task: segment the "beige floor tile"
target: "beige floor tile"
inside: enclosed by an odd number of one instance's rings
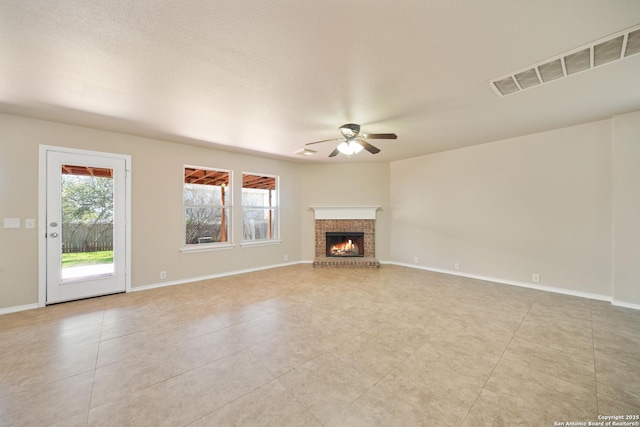
[[[491,371],[491,366],[487,366],[483,363],[477,365],[464,358],[447,358],[437,357],[426,359],[420,359],[415,355],[382,379],[379,385],[389,391],[388,393],[408,403],[427,415],[434,425],[459,426],[480,392]]]
[[[596,352],[602,353],[603,356],[610,356],[614,358],[620,356],[627,358],[640,357],[640,326],[640,319],[634,321],[622,318],[616,321],[606,318],[605,320],[597,319],[594,315],[593,325],[594,343]]]
[[[51,348],[70,349],[75,345],[81,345],[99,342],[102,328],[102,315],[98,312],[99,316],[83,315],[78,319],[74,317],[70,319],[59,319],[40,328],[30,345],[35,351],[39,348]],[[83,323],[86,318],[91,318],[92,322],[87,320],[87,323]]]
[[[280,313],[273,314],[232,326],[228,328],[244,346],[252,346],[283,334],[287,331],[288,325],[284,316]]]
[[[325,351],[315,340],[313,336],[295,335],[287,335],[279,336],[255,345],[250,348],[251,351],[276,378],[303,364],[321,355]]]
[[[204,416],[267,383],[276,379],[247,349],[183,374],[196,403],[200,416]]]
[[[253,304],[243,304],[241,302],[239,306],[229,310],[225,310],[216,312],[217,318],[227,327],[235,325],[263,317],[269,314],[257,305]]]
[[[608,302],[600,301],[591,301],[591,307],[593,318],[595,324],[624,325],[637,325],[640,320],[640,310],[636,310],[628,308],[613,306]]]
[[[162,352],[152,352],[135,359],[127,359],[96,369],[91,401],[91,407],[93,408],[114,402],[125,402],[133,393],[164,381],[176,375],[172,359]]]
[[[5,425],[18,426],[46,426],[63,421],[75,415],[85,413],[89,408],[89,403],[93,378],[93,372],[89,372],[51,383],[29,389],[25,391],[11,392],[6,396],[4,388],[0,393],[0,405],[3,409],[0,415],[0,419]]]
[[[221,329],[220,322],[214,317],[208,317],[202,320],[195,320],[180,322],[174,324],[158,326],[138,332],[107,340],[100,341],[97,366],[101,367],[121,360],[132,359],[136,359],[147,353],[157,351],[165,347]]]
[[[351,364],[347,364],[330,354],[325,354],[312,360],[280,377],[279,380],[320,422],[325,423],[347,406],[375,383],[377,379],[359,371]]]
[[[581,325],[590,324],[592,318],[591,301],[569,296],[556,294],[557,295],[549,296],[542,292],[536,299],[528,313],[529,316],[539,317],[556,321],[563,323],[567,321]]]
[[[105,310],[104,320],[102,329],[101,340],[104,341],[151,329],[157,326],[159,315],[156,309],[152,307],[125,306],[123,307],[115,307],[111,309]]]
[[[18,360],[22,358],[25,350],[28,345],[33,339],[37,332],[34,327],[24,326],[14,328],[5,330],[0,330],[0,384],[1,384],[6,375]]]
[[[442,426],[447,424],[438,423],[427,415],[378,385],[374,385],[345,409],[334,417],[326,426],[333,427],[349,426],[354,427],[373,427],[377,426],[384,427],[404,427],[437,425]]]
[[[122,360],[97,369],[95,373],[95,381],[92,398],[92,407],[100,406],[113,401],[121,401],[132,393],[168,379],[172,377],[197,368],[242,350],[242,347],[233,334],[226,330],[217,331],[145,354],[138,358]]]
[[[209,414],[202,419],[203,425],[212,427],[237,426],[271,426],[275,427],[288,426],[302,427],[307,426],[322,426],[277,380],[269,383]]]
[[[197,410],[183,377],[179,376],[131,394],[125,401],[119,401],[97,407],[90,410],[89,415],[88,425],[97,427],[102,426],[175,426],[186,425],[193,422],[199,418]]]
[[[414,353],[421,347],[431,339],[438,335],[451,323],[451,319],[435,318],[430,315],[422,317],[423,319],[411,322],[395,320],[391,320],[375,326],[365,331],[363,334],[372,340],[400,350],[409,355]]]
[[[88,420],[88,415],[89,411],[88,410],[83,413],[81,413],[63,420],[54,424],[48,427],[86,427]]]
[[[170,310],[165,310],[159,313],[157,323],[160,326],[169,327],[176,324],[183,325],[190,325],[197,328],[204,328],[208,331],[215,331],[225,328],[225,324],[221,321],[210,306],[200,303],[190,303],[184,306],[177,306]]]
[[[595,419],[596,411],[618,412],[640,407],[640,311],[614,307],[607,303],[392,265],[376,269],[314,269],[307,265],[297,265],[138,292],[101,297],[0,316],[0,425],[83,425],[152,423],[201,426],[236,419],[253,424],[255,419],[276,423],[330,422],[334,425],[462,425],[550,425],[559,418]]]
[[[447,331],[431,339],[415,352],[406,364],[420,362],[433,367],[462,369],[466,373],[474,375],[485,380],[496,365],[507,345],[507,339],[501,336],[497,338],[491,334],[483,335],[468,333],[463,330]]]
[[[39,331],[38,328],[31,326],[19,326],[9,329],[0,329],[0,356],[7,356],[11,354],[19,353],[32,341]],[[9,316],[4,314],[0,323],[5,323],[4,316]]]
[[[605,355],[601,352],[596,351],[596,376],[598,391],[609,396],[614,397],[622,401],[640,401],[640,371],[639,367],[640,356],[636,354],[631,356],[623,355]]]
[[[636,415],[640,416],[640,398],[633,398],[635,397],[621,399],[618,397],[612,397],[599,392],[598,395],[598,411],[599,415]],[[620,421],[628,421],[623,419]]]
[[[529,370],[542,373],[577,385],[590,390],[596,390],[595,366],[592,352],[581,356],[559,350],[555,348],[542,346],[537,343],[516,338],[512,341],[499,362],[504,365],[508,364],[516,369]]]
[[[330,350],[331,353],[344,363],[352,365],[361,372],[376,379],[380,379],[409,357],[410,353],[406,351],[406,347],[402,345],[395,346],[387,340],[373,333],[369,333],[365,332],[337,346]]]
[[[483,390],[463,422],[462,427],[475,427],[482,426],[501,427],[524,426],[557,426],[567,422],[582,422],[595,421],[596,419],[583,413],[575,414],[563,409],[542,406],[538,407],[525,406],[512,399],[497,395],[487,390]]]
[[[499,399],[509,403],[513,408],[527,408],[538,412],[542,407],[546,413],[570,416],[576,419],[593,419],[597,410],[597,402],[595,389],[585,388],[548,374],[528,368],[523,364],[514,364],[501,360],[485,385],[484,390],[493,394]]]
[[[183,373],[200,367],[227,356],[242,351],[248,347],[241,343],[234,334],[227,329],[218,330],[185,340],[164,348],[163,352],[174,361],[175,373]]]
[[[158,350],[158,349],[171,344],[171,338],[160,336],[156,327],[111,339],[100,341],[99,350],[97,361],[97,366],[100,367],[123,360],[138,359],[148,353]]]
[[[594,345],[592,329],[589,323],[586,327],[583,321],[574,321],[567,319],[565,323],[561,320],[552,320],[539,317],[534,317],[526,316],[515,336],[523,340],[539,343],[538,344],[574,354],[583,357],[593,352]]]
[[[90,371],[92,372],[95,368],[98,349],[98,342],[79,345],[74,345],[69,348],[59,347],[49,349],[40,346],[32,351],[28,346],[22,358],[13,364],[0,383],[4,387],[9,387],[15,391],[26,390],[40,385],[49,383]]]

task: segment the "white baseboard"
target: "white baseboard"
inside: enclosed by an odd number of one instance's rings
[[[233,271],[198,277],[194,277],[173,281],[169,281],[146,285],[131,288],[131,292],[141,291],[158,288],[205,280],[213,279],[258,271],[304,263],[304,261],[296,261],[290,262],[247,269]]]
[[[486,276],[468,274],[453,270],[440,269],[412,264],[389,261],[380,261],[381,264],[388,264],[458,276],[516,286],[596,300],[607,301],[615,306],[637,310],[640,310],[640,304],[635,304],[622,301],[616,300],[609,296],[582,292],[563,288],[552,287],[508,280]],[[252,272],[299,264],[312,264],[313,260],[302,260],[266,266],[247,269],[231,271],[207,276],[195,277],[140,286],[131,288],[131,292],[135,292],[198,281],[218,278]],[[4,308],[0,308],[0,315],[16,312],[39,308],[38,303]]]
[[[458,271],[433,268],[413,264],[393,262],[386,262],[390,264],[447,274],[463,277],[487,281],[509,285],[556,293],[590,299],[611,302],[613,305],[613,299],[609,296],[578,291],[564,288],[547,286],[516,281],[486,276],[462,273]],[[624,303],[626,307],[633,308],[634,304]],[[617,302],[622,306],[623,302]],[[635,306],[639,308],[640,306]]]
[[[620,307],[638,310],[640,310],[640,304],[635,304],[617,300],[613,298],[612,302],[612,305]]]
[[[39,308],[38,303],[33,303],[35,304],[28,304],[19,306],[9,307],[1,309],[0,310],[0,315],[12,313],[22,311],[34,309]]]

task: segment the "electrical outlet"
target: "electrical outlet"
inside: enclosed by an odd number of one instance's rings
[[[459,262],[455,262],[454,265],[455,270],[459,270],[460,269],[460,265]]]
[[[540,274],[534,273],[532,275],[532,282],[535,283],[540,283]]]
[[[288,255],[284,255],[284,261],[288,261],[289,259]]]
[[[166,279],[167,275],[166,271],[161,271],[160,274],[160,279]]]
[[[419,257],[415,256],[413,258],[413,263],[417,264],[418,262],[418,258]]]

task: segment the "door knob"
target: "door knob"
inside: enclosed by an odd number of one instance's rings
[[[57,234],[59,233],[53,232],[51,234],[50,232],[50,237],[55,238],[59,235]]]

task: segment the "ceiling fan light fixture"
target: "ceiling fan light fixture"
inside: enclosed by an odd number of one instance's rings
[[[359,153],[364,147],[352,139],[348,139],[348,140],[341,143],[336,148],[343,154],[350,156]]]

